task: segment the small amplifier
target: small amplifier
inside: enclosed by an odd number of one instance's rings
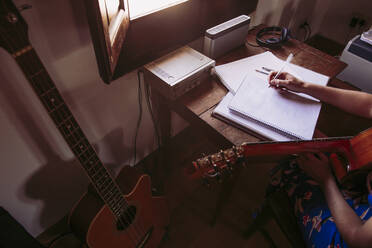
[[[218,25],[209,29],[205,31],[203,53],[207,56],[214,59],[239,46],[245,43],[245,42],[249,28],[250,21],[250,17],[246,15],[242,15]]]
[[[215,65],[215,61],[193,49],[187,46],[184,46],[154,61],[149,63],[144,66],[144,79],[166,97],[173,100],[184,94],[201,83],[208,77],[210,76],[211,70]]]

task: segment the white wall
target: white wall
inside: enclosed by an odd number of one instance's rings
[[[0,49],[0,76],[1,80],[0,101],[0,153],[2,162],[0,168],[0,205],[6,209],[33,235],[37,235],[65,215],[82,194],[88,182],[87,178],[47,114],[14,60],[6,51]],[[135,127],[138,115],[137,96],[137,75],[134,71],[107,86],[100,80],[82,1],[66,0],[43,1],[31,0],[32,9],[22,13],[28,24],[30,40],[57,86],[88,138],[94,145],[104,163],[114,169],[126,164],[132,163]],[[142,158],[156,147],[151,122],[144,103],[144,114],[138,142],[138,158]],[[15,4],[23,4],[25,1],[15,0]]]
[[[270,26],[282,26],[290,28],[291,32],[293,36],[299,39],[303,39],[304,33],[299,28],[300,25],[306,21],[311,22],[313,18],[312,17],[313,12],[317,6],[320,1],[296,0],[259,0],[257,8],[254,19],[252,23],[254,25],[264,23]],[[322,19],[323,14],[317,13],[317,19]]]
[[[329,38],[342,44],[346,44],[352,37],[363,32],[363,29],[369,28],[372,24],[372,0],[356,0],[352,1],[348,0],[332,0],[326,13],[319,27],[319,33],[324,36]],[[353,16],[357,16],[366,19],[367,22],[365,26],[361,28],[350,28],[349,25],[350,21]]]
[[[289,27],[294,35],[300,39],[303,38],[304,33],[298,27],[306,20],[311,26],[313,35],[318,33],[323,36],[338,42],[345,45],[349,39],[355,35],[361,33],[362,29],[355,28],[350,30],[349,23],[353,15],[365,18],[367,22],[365,28],[371,26],[372,22],[372,1],[368,0],[356,0],[352,1],[346,0],[259,0],[254,20],[252,22],[253,26],[264,22],[268,25],[277,25]]]

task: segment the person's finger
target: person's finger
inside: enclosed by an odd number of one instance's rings
[[[288,77],[286,76],[290,74],[286,72],[280,72],[278,76],[277,75],[276,79],[280,79],[284,80]],[[279,72],[277,71],[272,71],[271,73],[270,71],[269,77],[269,81],[273,80],[277,74]]]
[[[283,80],[278,79],[274,79],[270,81],[270,85],[276,86],[277,87],[284,86],[283,83],[284,83]]]
[[[366,185],[367,183],[367,188],[369,192],[372,192],[372,186],[371,188],[372,180],[372,172],[369,172],[367,176]]]
[[[306,161],[304,156],[300,156],[296,158],[296,162],[301,166],[301,164],[302,164]]]
[[[286,72],[281,72],[278,76],[277,78],[280,79],[284,80],[288,78],[287,77],[288,73]]]
[[[271,79],[272,81],[275,76],[277,72],[278,71],[271,71],[269,75],[269,81],[270,83]]]
[[[372,171],[370,171],[367,176],[367,177],[371,182],[372,180]]]
[[[314,161],[318,160],[323,161],[327,161],[327,158],[323,153],[319,152],[313,152],[315,153],[311,153],[309,156],[310,159]]]
[[[317,154],[320,159],[320,160],[325,161],[329,160],[328,159],[328,157],[323,153],[317,153]]]
[[[308,160],[312,161],[316,159],[315,154],[314,153],[306,152],[308,153],[304,153],[304,157]]]
[[[275,86],[278,84],[276,83],[280,83],[276,81],[279,81],[276,79],[274,80],[270,80],[269,83],[271,86]]]

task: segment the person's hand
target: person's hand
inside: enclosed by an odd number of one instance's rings
[[[334,180],[330,169],[329,164],[330,163],[328,157],[323,153],[307,153],[300,155],[297,159],[297,161],[301,169],[303,169],[308,175],[314,179],[322,186],[323,186],[330,180]]]
[[[277,71],[272,71],[269,75],[269,83],[271,87],[282,89],[287,89],[296,92],[303,92],[306,83],[287,72],[281,72],[275,80],[274,78],[277,73]]]
[[[366,181],[367,187],[369,194],[372,194],[372,171],[370,171],[367,176]]]

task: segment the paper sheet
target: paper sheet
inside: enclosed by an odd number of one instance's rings
[[[312,139],[315,128],[321,107],[321,103],[299,96],[289,92],[281,92],[273,88],[269,88],[266,80],[261,78],[249,75],[245,79],[232,99],[228,106],[231,110],[270,126],[276,129],[305,140]]]
[[[284,62],[284,61],[278,58],[269,51],[260,54],[249,57],[229,63],[221,65],[215,67],[215,73],[228,90],[234,94],[235,94],[243,81],[245,77],[251,76],[255,76],[264,80],[268,81],[268,76],[261,73],[254,71],[257,69],[263,71],[262,67],[269,68],[275,70],[279,70]],[[320,74],[299,66],[292,64],[290,64],[283,70],[290,73],[296,77],[304,81],[321,85],[326,85],[329,79],[327,76]],[[312,97],[305,94],[299,93],[295,93],[304,97],[318,101],[318,100]]]
[[[278,132],[271,128],[263,125],[251,119],[234,114],[228,107],[228,105],[233,97],[233,93],[229,92],[216,107],[213,111],[213,115],[218,118],[220,118],[233,124],[237,124],[240,128],[244,129],[248,129],[253,131],[261,136],[267,137],[268,139],[276,141],[289,141],[294,139],[283,133]]]

